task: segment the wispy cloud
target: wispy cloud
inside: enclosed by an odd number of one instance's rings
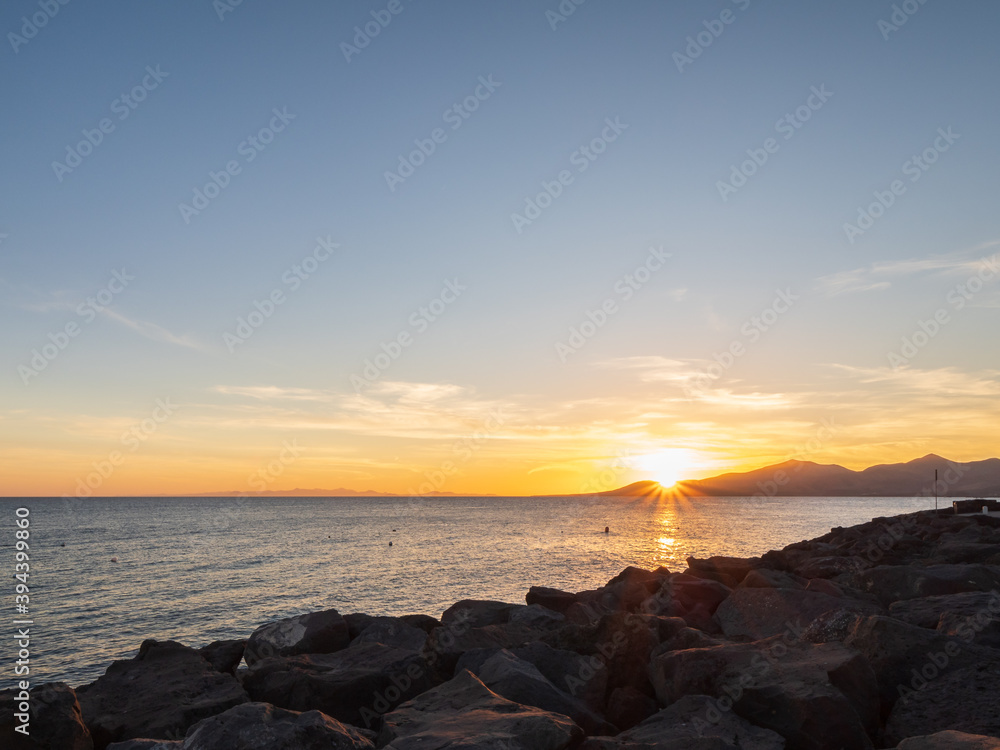
[[[921,274],[958,275],[974,275],[983,268],[984,263],[996,265],[1000,260],[997,253],[989,254],[991,250],[995,251],[1000,245],[999,240],[981,244],[975,248],[922,258],[877,262],[866,266],[821,277],[816,282],[818,291],[830,297],[853,293],[884,290],[891,287],[893,279]]]
[[[189,336],[178,336],[160,325],[146,321],[131,319],[120,313],[110,308],[105,307],[102,312],[105,316],[147,338],[153,340],[203,351],[211,351],[210,347]]]

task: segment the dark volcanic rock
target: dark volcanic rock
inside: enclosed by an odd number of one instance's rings
[[[718,581],[731,588],[735,588],[746,576],[752,570],[763,565],[759,558],[748,559],[722,556],[714,556],[707,559],[687,558],[688,568],[685,573],[695,577]]]
[[[15,750],[91,750],[94,746],[90,733],[84,723],[75,692],[64,683],[48,683],[31,688],[29,696],[30,703],[28,737],[16,731],[14,726],[21,726],[23,721],[15,718],[15,713],[20,713],[19,701],[20,690],[0,690],[0,736],[7,737],[5,747]]]
[[[515,656],[531,664],[556,688],[576,700],[580,700],[592,711],[599,714],[604,712],[606,702],[608,670],[602,657],[596,656],[585,656],[572,651],[556,649],[544,643],[534,642],[508,651]],[[455,671],[456,675],[466,669],[478,676],[484,664],[496,654],[503,653],[504,649],[486,648],[467,651],[458,661]]]
[[[860,749],[873,747],[870,737],[876,733],[878,724],[878,690],[874,673],[860,654],[839,644],[812,645],[777,637],[749,644],[735,644],[667,653],[653,659],[650,665],[651,677],[661,703],[669,705],[686,695],[703,694],[718,699],[716,706],[720,712],[731,710],[756,725],[773,730],[785,738],[789,748],[811,748],[818,750]]]
[[[909,738],[898,744],[898,750],[1000,750],[1000,739],[981,735],[973,735],[965,733],[952,731],[946,731],[927,736]]]
[[[864,619],[865,615],[861,615],[857,611],[846,609],[839,609],[825,613],[814,620],[802,634],[802,640],[813,643],[843,642],[854,627],[859,619]]]
[[[808,580],[787,572],[764,568],[751,570],[740,583],[738,588],[760,588],[793,589],[805,589]]]
[[[249,638],[244,655],[247,665],[251,666],[261,659],[277,656],[332,653],[346,647],[350,641],[348,626],[343,617],[334,609],[310,613],[284,619],[269,623],[257,628]]]
[[[781,634],[790,630],[801,631],[817,618],[828,613],[843,609],[853,609],[860,613],[873,614],[882,611],[880,607],[867,602],[851,601],[809,591],[790,589],[741,588],[734,591],[719,607],[714,615],[726,637],[756,640]]]
[[[435,628],[440,626],[441,622],[435,618],[428,615],[420,614],[413,614],[409,615],[405,615],[399,618],[403,623],[420,629],[429,634]]]
[[[989,592],[1000,587],[1000,566],[943,564],[918,567],[909,565],[881,566],[858,573],[855,579],[857,587],[864,591],[874,593],[887,607],[894,602],[932,596],[940,596],[968,592]]]
[[[540,639],[541,633],[537,630],[523,626],[499,625],[471,628],[464,627],[460,622],[450,625],[443,625],[432,630],[422,653],[429,662],[434,664],[439,673],[446,676],[454,674],[458,661],[466,652],[478,649],[511,649]]]
[[[614,688],[607,700],[607,719],[613,724],[624,729],[629,729],[640,723],[654,714],[658,711],[659,705],[655,699],[631,687]]]
[[[76,690],[84,720],[99,750],[110,742],[135,738],[167,739],[181,735],[196,722],[248,701],[247,695],[233,676],[216,670],[198,651],[175,642],[147,640],[143,642],[135,659],[115,661],[97,681]]]
[[[846,645],[859,651],[868,661],[874,670],[879,683],[882,711],[886,715],[899,697],[900,691],[899,686],[910,686],[912,669],[919,669],[927,660],[930,653],[960,652],[961,648],[958,642],[934,632],[884,616],[875,616],[858,619],[844,641]],[[966,655],[962,661],[967,661],[970,657]]]
[[[532,586],[525,597],[527,605],[540,605],[559,613],[565,613],[568,608],[573,604],[577,602],[577,598],[576,594],[547,587]]]
[[[958,636],[981,645],[1000,648],[1000,592],[968,592],[943,596],[928,597],[897,602],[890,606],[890,614],[896,618],[920,627],[936,629],[945,634]]]
[[[133,740],[108,746],[110,750],[373,750],[374,734],[342,724],[318,711],[302,713],[281,709],[265,703],[247,703],[199,722],[189,730],[184,740],[166,743],[153,740]]]
[[[401,702],[419,694],[437,683],[436,674],[426,659],[416,652],[385,645],[377,642],[356,640],[350,647],[331,654],[317,654],[267,659],[253,665],[243,677],[243,685],[254,700],[298,711],[318,710],[343,722],[366,728],[376,728],[381,715]]]
[[[566,624],[567,620],[563,614],[536,604],[532,604],[515,610],[511,613],[509,621],[510,625],[542,630],[556,629]]]
[[[531,663],[506,650],[501,650],[489,657],[474,673],[490,690],[513,702],[569,716],[589,734],[613,734],[619,730],[592,711],[580,700],[559,689]]]
[[[183,750],[220,750],[224,748],[243,750],[372,750],[374,734],[362,732],[356,728],[347,726],[318,711],[300,713],[286,710],[264,703],[248,703],[202,721],[189,730],[183,744]]]
[[[394,647],[412,651],[420,651],[426,644],[429,635],[422,629],[407,624],[398,618],[386,617],[375,617],[372,622],[359,633],[352,643],[365,642],[375,642]]]
[[[470,672],[464,671],[450,681],[418,696],[385,715],[377,746],[401,750],[434,750],[448,747],[465,750],[504,748],[508,750],[562,750],[583,736],[582,730],[566,716],[511,702],[494,693]]]
[[[639,612],[668,617],[679,617],[692,627],[712,633],[720,632],[717,624],[713,616],[719,606],[731,593],[731,588],[715,580],[698,578],[687,574],[674,574],[651,596],[641,603]]]
[[[247,641],[243,639],[216,641],[199,649],[199,653],[218,671],[234,675],[242,660]]]
[[[504,624],[508,622],[512,611],[524,605],[520,605],[488,600],[463,600],[454,604],[443,613],[441,620],[443,626],[455,625],[460,623],[475,628]]]
[[[756,726],[729,711],[719,711],[716,700],[704,695],[688,695],[629,730],[615,737],[592,738],[581,745],[580,750],[782,750],[786,747],[785,740],[777,733]]]
[[[1000,683],[1000,650],[966,645],[971,654],[948,658],[948,654],[931,652],[913,665],[913,671],[904,686],[908,690],[896,702],[885,726],[885,742],[890,745],[906,738],[949,730],[1000,737],[1000,710],[998,710],[997,687]]]

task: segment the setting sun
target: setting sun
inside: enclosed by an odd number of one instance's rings
[[[685,474],[690,471],[692,460],[691,451],[684,449],[666,449],[657,452],[639,456],[636,461],[637,468],[650,474],[652,479],[665,487],[671,487],[679,481],[686,478]]]

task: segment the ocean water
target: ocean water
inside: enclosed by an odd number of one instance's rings
[[[928,498],[707,498],[681,501],[628,498],[477,498],[226,498],[0,499],[0,565],[11,585],[3,599],[7,623],[16,618],[14,596],[15,510],[23,506],[30,510],[30,616],[33,620],[31,674],[36,682],[59,680],[77,686],[98,678],[113,659],[132,657],[144,638],[173,639],[197,647],[218,639],[244,637],[259,625],[275,619],[331,607],[343,612],[396,615],[424,613],[436,616],[463,597],[521,602],[530,585],[543,585],[574,591],[598,587],[629,565],[684,570],[687,556],[733,555],[751,556],[874,518],[934,507]]]

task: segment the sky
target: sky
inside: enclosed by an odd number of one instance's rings
[[[0,169],[0,495],[95,496],[329,488],[404,493],[558,494],[607,490],[639,479],[693,479],[797,458],[858,468],[936,453],[963,462],[997,455],[1000,384],[997,334],[1000,311],[1000,147],[996,138],[999,5],[987,0],[906,2],[644,1],[368,2],[79,2],[11,0],[0,11]]]

